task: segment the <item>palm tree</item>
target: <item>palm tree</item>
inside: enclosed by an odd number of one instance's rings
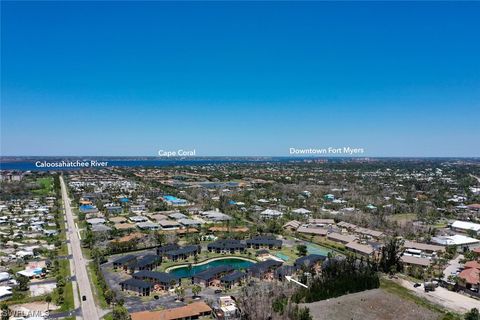
[[[184,288],[180,286],[175,289],[175,294],[176,292],[177,296],[178,299],[183,301],[184,300],[185,292]]]
[[[47,314],[49,311],[49,306],[52,300],[52,299],[51,295],[47,295],[45,298],[45,300],[47,303]]]
[[[201,287],[197,285],[194,285],[192,289],[193,297],[197,297],[198,295],[201,291]]]

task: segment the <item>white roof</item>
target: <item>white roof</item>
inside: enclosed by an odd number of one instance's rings
[[[230,220],[231,218],[231,217],[221,212],[217,211],[206,211],[199,214],[201,215],[207,218],[207,219],[220,221],[223,220]]]
[[[184,225],[198,225],[202,224],[202,221],[197,220],[193,219],[183,218],[185,219],[179,219],[178,222]]]
[[[3,297],[7,295],[11,295],[12,293],[12,287],[6,286],[0,286],[0,297]]]
[[[9,280],[11,276],[10,275],[8,272],[0,272],[0,282],[2,281]]]
[[[456,220],[452,225],[453,229],[454,228],[466,230],[474,230],[475,232],[479,232],[480,230],[480,224],[472,223],[473,222],[462,221]]]
[[[291,212],[296,213],[303,214],[307,214],[311,213],[311,211],[307,209],[303,208],[299,208],[294,210]]]
[[[139,228],[143,229],[154,228],[159,228],[160,226],[159,224],[148,221],[146,222],[140,222],[136,224]]]
[[[131,216],[133,217],[129,217],[129,221],[130,220],[134,222],[139,222],[148,221],[148,219],[144,216]]]
[[[94,224],[102,224],[106,222],[106,220],[102,218],[93,218],[91,219],[87,219],[86,222],[93,225]]]
[[[271,209],[267,209],[265,210],[260,213],[261,215],[272,216],[282,216],[283,214],[283,213],[277,210]]]
[[[478,243],[480,242],[480,240],[473,238],[461,235],[456,235],[452,236],[436,237],[432,238],[432,242],[434,242],[443,245],[464,245]]]

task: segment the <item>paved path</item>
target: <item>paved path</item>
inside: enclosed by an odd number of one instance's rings
[[[70,317],[74,315],[80,314],[79,313],[80,309],[76,309],[76,310],[64,312],[56,313],[50,313],[48,319],[54,319]]]
[[[475,176],[471,174],[469,175],[474,178],[480,183],[480,177]]]
[[[78,300],[77,289],[77,285],[81,297],[86,296],[86,301],[80,301],[81,315],[80,317],[77,312],[76,319],[92,320],[100,319],[98,314],[88,276],[86,267],[87,263],[82,254],[78,230],[74,220],[69,197],[68,196],[63,176],[60,177],[62,195],[65,213],[67,220],[67,237],[70,241],[69,246],[69,255],[72,254],[73,258],[70,262],[71,272],[73,268],[73,272],[71,274],[76,276],[76,282],[73,282],[74,300]],[[78,309],[78,301],[75,301],[75,309]]]
[[[461,267],[462,267],[463,264],[460,263],[460,260],[464,259],[464,256],[460,254],[456,258],[449,261],[447,266],[446,267],[443,272],[443,280],[449,283],[448,278],[451,275],[456,275],[457,270]]]

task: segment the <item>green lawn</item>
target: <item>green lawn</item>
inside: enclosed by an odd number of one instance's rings
[[[40,188],[32,192],[36,194],[36,195],[45,196],[52,194],[53,194],[53,178],[51,177],[48,177],[44,178],[39,178],[37,179],[37,183],[40,184]]]
[[[343,253],[347,250],[343,244],[329,240],[324,237],[318,236],[310,236],[299,233],[296,235],[298,239],[300,239],[319,245],[337,252],[338,253]]]
[[[62,240],[62,245],[58,251],[58,255],[60,256],[64,256],[68,255],[68,250],[66,240],[66,234],[65,225],[63,221],[61,221],[60,224],[60,229],[59,238],[61,242]]]
[[[417,215],[414,213],[406,213],[402,214],[396,214],[389,216],[388,215],[388,220],[393,221],[395,221],[399,223],[405,223],[409,221],[413,221],[417,219]]]
[[[64,290],[64,302],[60,308],[59,311],[64,312],[62,311],[67,311],[74,310],[74,305],[73,290],[73,286],[71,281],[70,281],[66,283]]]
[[[59,256],[67,256],[68,254],[68,250],[67,245],[66,243],[62,243],[62,246],[59,248],[58,253]]]
[[[72,282],[70,281],[66,281],[66,282],[63,295],[64,301],[63,303],[58,310],[53,311],[55,312],[60,312],[69,311],[74,309],[73,288]],[[63,278],[68,279],[70,276],[70,271],[69,260],[59,260],[60,265],[59,266],[59,273]],[[55,294],[57,294],[56,292],[52,297],[55,302]]]
[[[113,315],[110,313],[106,315],[103,317],[103,320],[114,320]]]
[[[87,271],[90,279],[93,290],[94,296],[95,296],[95,300],[98,301],[101,308],[105,309],[109,307],[105,299],[104,293],[102,289],[99,284],[97,275],[94,271],[93,273],[93,268],[92,266],[93,262],[92,262],[88,264],[88,266]]]
[[[271,250],[270,252],[274,255],[276,254],[274,253],[279,253],[288,257],[288,261],[286,261],[286,264],[293,264],[295,260],[299,257],[298,253],[295,247],[290,248],[283,246],[281,250]]]
[[[45,297],[46,296],[41,296],[31,297],[29,291],[22,292],[20,291],[14,290],[13,296],[8,300],[4,301],[2,301],[2,303],[6,303],[8,305],[12,305],[19,304],[28,303],[36,301],[43,301]]]

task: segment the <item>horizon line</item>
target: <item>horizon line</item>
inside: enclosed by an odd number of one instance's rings
[[[476,158],[480,158],[480,155],[464,156],[465,155],[457,156],[444,156],[438,155],[432,156],[410,155],[404,155],[400,156],[394,155],[372,155],[368,156],[350,155],[330,155],[326,156],[322,155],[215,155],[193,156],[175,156],[169,157],[163,156],[139,155],[135,156],[127,155],[0,155],[0,159],[5,158],[80,158],[148,158],[162,160],[186,160],[191,159],[214,158],[273,158],[312,159],[344,158],[469,158],[467,159]]]

